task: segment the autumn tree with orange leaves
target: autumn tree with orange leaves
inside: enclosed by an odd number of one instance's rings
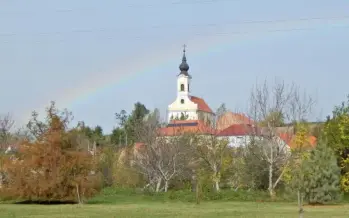
[[[25,141],[22,143],[16,155],[5,160],[2,169],[6,176],[6,181],[0,191],[4,195],[22,200],[37,201],[72,201],[82,203],[83,199],[92,196],[100,190],[100,176],[95,170],[94,156],[87,150],[81,148],[72,135],[67,126],[72,118],[71,114],[67,111],[58,111],[53,101],[47,111],[45,122],[39,121],[37,113],[33,113],[32,118],[28,124],[28,127],[35,140],[31,142]]]

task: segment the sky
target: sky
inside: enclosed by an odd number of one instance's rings
[[[115,113],[123,109],[131,111],[134,103],[138,101],[144,104],[150,109],[159,108],[164,118],[167,106],[176,99],[176,77],[179,72],[178,66],[181,61],[183,43],[187,45],[187,57],[192,77],[191,91],[193,95],[204,98],[213,110],[217,109],[222,102],[231,110],[244,110],[247,106],[251,88],[255,84],[262,81],[284,80],[286,84],[295,83],[316,99],[317,104],[312,113],[312,120],[323,119],[332,111],[333,107],[344,101],[349,93],[348,85],[349,77],[349,1],[345,0],[263,0],[195,0],[171,1],[151,0],[147,1],[77,0],[46,1],[42,0],[21,1],[17,0],[0,0],[0,114],[11,113],[18,127],[26,123],[30,117],[31,111],[35,110],[42,114],[51,101],[55,101],[58,108],[66,108],[73,112],[75,122],[82,120],[89,126],[101,125],[105,132],[110,132],[115,124]]]

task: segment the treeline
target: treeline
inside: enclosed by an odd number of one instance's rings
[[[1,185],[0,192],[2,197],[15,198],[23,200],[62,201],[67,200],[81,202],[97,193],[104,187],[112,186],[126,188],[134,188],[143,192],[164,192],[180,190],[191,190],[196,194],[198,202],[205,192],[220,192],[226,189],[235,190],[265,190],[273,199],[280,193],[290,192],[298,201],[302,212],[303,200],[312,204],[320,204],[339,201],[343,193],[349,192],[349,101],[335,107],[333,114],[327,117],[327,121],[317,127],[317,140],[315,145],[309,140],[314,128],[310,128],[307,117],[314,106],[312,99],[300,93],[299,89],[280,83],[271,86],[266,83],[252,90],[250,106],[247,113],[258,125],[257,130],[251,133],[243,145],[239,147],[228,147],[229,138],[213,134],[184,133],[169,137],[161,135],[157,129],[164,126],[160,121],[158,110],[151,111],[139,102],[135,104],[134,110],[128,113],[124,110],[114,116],[119,125],[110,135],[103,134],[101,126],[91,128],[81,122],[75,127],[67,128],[72,118],[71,113],[65,110],[61,111],[57,109],[54,103],[47,109],[46,119],[42,121],[38,120],[38,115],[34,113],[25,130],[14,133],[11,129],[12,123],[10,117],[1,117],[0,143],[4,150],[1,157],[0,176]],[[280,139],[278,128],[281,124],[290,135],[289,141]],[[220,119],[227,111],[223,104],[217,111],[215,120]],[[217,133],[216,120],[209,126],[211,133]],[[10,152],[5,152],[8,144],[19,145]],[[283,125],[290,122],[293,125]]]

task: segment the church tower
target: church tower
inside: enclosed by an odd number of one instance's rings
[[[178,76],[177,77],[177,96],[183,98],[183,99],[189,97],[191,77],[188,72],[189,68],[189,65],[188,65],[185,52],[186,52],[185,48],[185,44],[184,46],[183,53],[182,62],[179,66],[180,72]]]
[[[191,101],[190,90],[190,83],[192,78],[191,76],[188,72],[189,70],[189,66],[187,62],[186,54],[185,45],[184,46],[182,60],[181,64],[179,66],[180,73],[177,76],[177,97],[175,101],[168,107],[168,121],[170,122],[171,120],[178,119],[194,120],[198,119],[197,114],[197,105],[193,102]]]
[[[203,99],[198,97],[192,96],[191,93],[190,83],[192,78],[188,71],[189,71],[189,66],[187,62],[186,54],[185,45],[184,46],[182,60],[181,64],[179,66],[180,73],[177,76],[177,95],[176,99],[173,103],[168,106],[168,123],[172,120],[202,120],[204,121],[211,120],[214,115],[212,111]]]

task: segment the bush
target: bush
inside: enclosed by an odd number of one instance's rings
[[[115,203],[128,203],[145,202],[143,201],[152,202],[169,202],[173,201],[188,202],[192,203],[196,201],[195,192],[188,190],[172,190],[168,192],[162,192],[158,193],[154,192],[142,191],[140,189],[122,188],[110,187],[102,190],[100,194],[90,200],[88,203],[94,204],[97,203],[104,203],[108,204]],[[224,190],[224,189],[219,192],[212,191],[206,190],[201,194],[203,194],[202,199],[204,201],[243,201],[264,202],[271,201],[268,192],[263,191],[245,190],[240,190],[236,191],[232,190]],[[283,196],[277,196],[276,201],[290,201]]]
[[[340,169],[337,164],[337,160],[332,149],[328,147],[326,143],[320,142],[314,150],[310,154],[309,158],[304,161],[304,179],[305,197],[309,204],[321,204],[333,202],[337,201],[341,198],[340,181]]]
[[[37,114],[33,114],[33,120],[30,126],[36,138],[34,142],[23,142],[17,155],[4,159],[3,170],[6,175],[6,182],[0,190],[2,195],[13,198],[18,198],[22,200],[37,201],[70,201],[81,202],[84,198],[89,197],[97,193],[100,188],[100,174],[96,172],[95,166],[92,155],[88,151],[79,150],[74,142],[70,138],[70,133],[67,129],[67,123],[69,119],[68,113],[63,113],[64,118],[55,108],[53,103],[47,111],[46,124],[37,120]]]

